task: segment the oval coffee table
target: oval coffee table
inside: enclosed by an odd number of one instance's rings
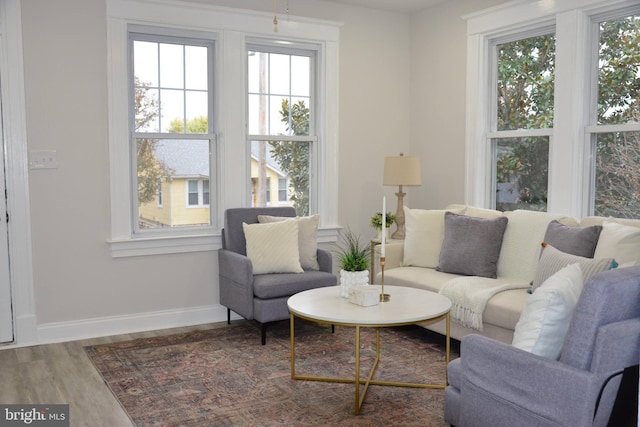
[[[450,356],[450,317],[451,301],[446,297],[426,290],[396,286],[385,286],[385,293],[390,295],[390,301],[367,307],[356,305],[341,297],[339,285],[303,291],[290,297],[287,302],[290,314],[291,365],[291,379],[299,380],[351,383],[355,383],[355,414],[358,415],[369,385],[397,386],[408,387],[444,389],[448,383],[446,371]],[[408,325],[431,320],[435,321],[446,318],[446,336],[445,379],[444,384],[428,384],[372,380],[379,361],[380,351],[380,327],[386,327]],[[355,378],[322,377],[297,375],[295,371],[295,317],[322,323],[355,327]],[[369,374],[366,379],[360,377],[360,331],[362,327],[376,327],[376,356]],[[370,288],[380,291],[380,286],[370,286]],[[360,384],[364,385],[361,393]]]

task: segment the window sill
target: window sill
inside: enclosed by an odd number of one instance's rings
[[[135,238],[120,240],[112,240],[108,241],[111,250],[111,254],[113,258],[166,254],[197,252],[217,250],[221,248],[221,234],[212,235],[208,235],[174,236],[146,238]]]

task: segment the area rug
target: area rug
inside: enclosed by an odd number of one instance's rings
[[[86,352],[104,380],[136,426],[267,426],[284,425],[307,426],[446,426],[443,418],[444,390],[371,385],[359,415],[354,415],[354,384],[291,380],[289,326],[287,321],[272,325],[268,332],[266,346],[260,345],[259,328],[255,323],[242,321],[225,327],[160,337],[86,347]],[[374,378],[393,381],[443,383],[445,376],[444,338],[416,326],[381,329],[381,359]],[[354,377],[354,358],[355,329],[351,327],[336,327],[333,334],[329,326],[296,321],[296,373],[300,375]],[[375,330],[363,328],[361,335],[361,370],[367,373],[375,355]],[[457,357],[458,351],[453,349],[451,358]]]

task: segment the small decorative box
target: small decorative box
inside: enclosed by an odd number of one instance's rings
[[[380,294],[378,289],[366,285],[364,286],[354,286],[349,289],[349,302],[358,305],[368,307],[366,306],[371,306],[378,305],[380,300]]]

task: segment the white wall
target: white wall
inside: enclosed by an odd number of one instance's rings
[[[424,208],[440,208],[452,203],[464,203],[465,159],[465,134],[466,22],[461,16],[502,3],[507,0],[456,0],[444,2],[434,7],[413,15],[411,23],[412,32],[411,67],[411,153],[421,157],[423,186],[409,189],[408,206]]]
[[[107,103],[107,70],[105,4],[103,0],[22,0],[22,14],[28,149],[57,149],[58,169],[30,171],[34,291],[38,329],[41,342],[224,319],[227,312],[218,306],[217,255],[213,252],[112,259],[107,243],[110,227]],[[395,201],[394,189],[381,187],[383,157],[408,150],[410,130],[410,16],[312,0],[290,1],[291,14],[343,22],[340,45],[340,68],[339,217],[342,225],[347,225],[367,239],[375,233],[369,226],[369,218],[380,209],[382,194]],[[273,2],[261,0],[212,0],[200,2],[221,6],[250,8],[270,12]],[[28,345],[18,337],[18,345]]]
[[[107,74],[105,4],[103,0],[22,0],[22,9],[28,149],[57,149],[59,169],[30,171],[34,293],[40,342],[224,319],[225,311],[218,305],[217,254],[213,252],[112,259],[107,243],[110,231],[106,85]],[[389,210],[394,210],[396,188],[381,186],[383,158],[401,153],[421,156],[424,185],[407,189],[406,203],[412,207],[433,208],[464,200],[464,126],[466,25],[461,16],[502,2],[506,0],[451,0],[419,13],[405,15],[314,0],[291,0],[291,14],[343,22],[340,34],[339,221],[344,226],[349,226],[366,240],[375,234],[368,219],[381,208],[381,197],[386,194]],[[262,0],[197,0],[205,4],[252,9],[272,13],[273,2]]]

